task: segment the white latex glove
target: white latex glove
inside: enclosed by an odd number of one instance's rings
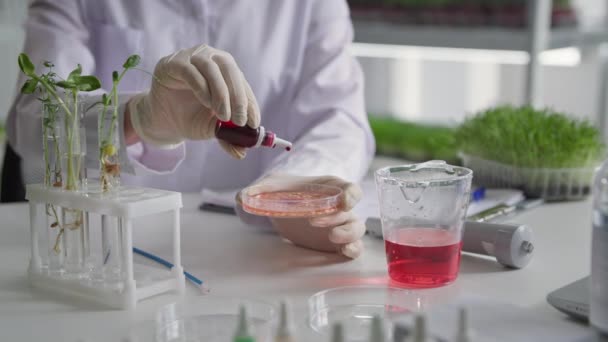
[[[159,146],[168,146],[177,144],[187,139],[194,140],[210,139],[215,137],[215,126],[218,119],[224,121],[230,120],[237,125],[242,126],[246,125],[256,129],[260,123],[260,111],[251,88],[232,56],[228,53],[205,45],[201,45],[189,49],[181,50],[160,60],[155,67],[154,78],[149,93],[137,95],[129,101],[129,109],[134,130],[143,141]],[[234,146],[220,140],[221,145],[228,153],[241,160],[245,155],[245,148]]]
[[[357,219],[351,210],[362,197],[362,192],[359,186],[333,176],[311,177],[294,176],[283,174],[275,174],[267,177],[255,184],[260,192],[266,192],[279,190],[272,184],[281,183],[281,189],[291,186],[297,187],[302,184],[322,184],[340,187],[343,191],[340,201],[340,211],[330,215],[312,218],[271,218],[272,225],[282,237],[290,241],[295,245],[316,250],[328,252],[338,252],[349,258],[357,258],[363,251],[364,246],[361,239],[365,232],[365,224]],[[237,197],[237,202],[241,204],[240,193]]]

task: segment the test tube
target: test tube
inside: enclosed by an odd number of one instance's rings
[[[102,215],[101,220],[102,227],[101,232],[102,258],[103,272],[104,280],[108,286],[115,287],[120,285],[123,279],[122,274],[124,269],[122,253],[123,249],[122,242],[122,228],[120,219],[114,216]]]
[[[49,257],[48,252],[49,238],[49,234],[47,222],[47,218],[46,214],[44,215],[37,215],[36,220],[36,224],[35,228],[37,233],[36,232],[37,244],[37,254],[39,258],[40,264],[40,269],[42,273],[47,273],[49,269]],[[39,214],[41,209],[46,209],[46,204],[37,204],[37,211]]]
[[[78,209],[63,208],[62,212],[64,252],[65,256],[65,267],[66,275],[70,277],[82,278],[84,276],[85,266],[85,252],[84,232],[86,224],[83,211]]]
[[[48,103],[43,105],[42,119],[44,175],[44,184],[46,188],[63,188],[61,165],[61,151],[62,147],[61,140],[61,132],[59,116],[59,105]],[[45,249],[40,252],[42,267],[48,266],[49,274],[59,275],[63,273],[63,233],[61,221],[61,209],[55,205],[47,203],[44,208],[45,212],[45,230],[39,234],[39,247]]]
[[[65,97],[66,105],[58,111],[61,144],[62,148],[61,153],[61,175],[63,190],[73,192],[86,192],[86,170],[84,166],[86,147],[86,141],[85,130],[81,120],[84,112],[83,102],[76,98]],[[86,246],[85,241],[87,226],[86,214],[83,210],[63,207],[62,212],[62,225],[65,260],[64,264],[66,273],[70,277],[82,278],[85,270],[85,258]],[[64,111],[68,108],[73,108],[70,112]]]
[[[30,218],[32,227],[34,230],[32,233],[34,238],[36,239],[33,246],[32,245],[33,251],[32,257],[37,258],[38,264],[36,265],[41,273],[47,273],[49,265],[48,250],[48,233],[46,217],[43,210],[46,208],[46,204],[33,203],[30,205]]]
[[[49,274],[54,275],[60,275],[64,273],[64,256],[63,229],[60,215],[63,210],[52,204],[45,204],[46,214],[47,240],[48,238],[47,249]]]
[[[104,277],[103,266],[102,259],[103,261],[103,256],[101,240],[101,230],[99,226],[100,220],[100,214],[89,213],[88,217],[84,218],[89,220],[87,239],[87,251],[85,257],[85,268],[88,275],[87,279],[87,284],[97,287],[103,285]]]

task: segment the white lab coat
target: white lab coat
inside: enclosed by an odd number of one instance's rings
[[[27,34],[24,50],[40,68],[44,60],[54,61],[58,75],[66,75],[78,63],[82,64],[84,74],[96,74],[107,91],[111,86],[111,72],[119,69],[128,55],[136,53],[142,56],[141,68],[152,71],[159,58],[181,49],[204,43],[232,54],[249,82],[258,100],[262,115],[262,125],[295,144],[292,152],[262,148],[250,150],[245,161],[234,160],[222,151],[216,141],[189,141],[174,150],[160,150],[142,142],[127,148],[124,169],[134,171],[135,175],[123,174],[123,183],[183,191],[198,191],[204,188],[219,190],[242,188],[266,173],[276,171],[304,175],[335,175],[351,181],[358,181],[366,172],[374,151],[374,142],[366,117],[363,98],[363,80],[359,65],[347,50],[354,34],[347,6],[344,0],[125,0],[90,1],[86,0],[34,0],[25,25]],[[10,143],[23,158],[25,182],[41,181],[42,161],[40,110],[35,95],[17,95],[8,117],[8,134]],[[149,89],[151,76],[132,70],[120,85],[123,102],[131,94]],[[87,117],[88,153],[94,156],[96,152],[96,118]],[[19,78],[17,90],[25,79]],[[96,167],[92,160],[89,166]]]

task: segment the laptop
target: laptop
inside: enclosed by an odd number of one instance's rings
[[[590,277],[586,277],[575,282],[558,289],[550,293],[547,297],[547,302],[560,311],[561,311],[578,320],[587,321],[589,316],[590,281]]]

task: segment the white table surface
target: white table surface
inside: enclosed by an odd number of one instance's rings
[[[211,290],[210,296],[236,296],[275,301],[288,296],[293,304],[301,331],[308,333],[305,325],[306,299],[318,290],[345,285],[387,283],[384,249],[382,242],[369,237],[365,237],[366,253],[357,260],[347,261],[335,255],[325,254],[298,248],[282,241],[275,235],[261,232],[246,226],[233,216],[198,211],[199,198],[197,194],[185,194],[182,215],[182,259],[184,268],[205,280]],[[571,321],[548,305],[545,298],[550,291],[587,275],[590,269],[590,201],[549,204],[522,214],[515,219],[533,228],[536,239],[536,255],[529,266],[521,270],[507,270],[491,260],[464,255],[460,275],[456,283],[424,296],[431,306],[463,294],[472,294],[489,297],[525,307],[531,311],[567,326],[569,329],[587,331],[588,327]],[[136,313],[106,310],[94,307],[88,304],[56,299],[51,296],[33,291],[29,288],[26,276],[28,260],[28,213],[26,204],[7,204],[0,207],[0,341],[120,341],[128,332],[130,319],[148,317],[161,305],[173,300],[173,296],[159,297],[139,303]],[[170,232],[163,230],[163,219],[148,220],[136,222],[134,245],[169,259],[171,255]],[[198,296],[192,286],[188,286],[187,296]]]

